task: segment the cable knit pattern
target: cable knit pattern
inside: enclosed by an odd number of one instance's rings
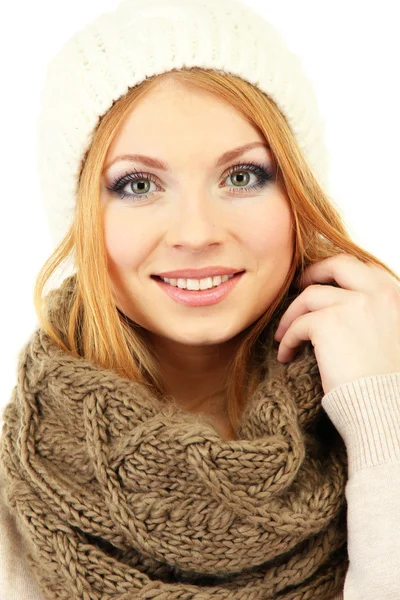
[[[198,67],[226,72],[241,78],[256,86],[274,100],[285,117],[310,167],[323,187],[327,187],[328,157],[325,141],[325,125],[312,84],[306,74],[299,57],[290,51],[280,33],[260,15],[234,0],[126,0],[113,11],[102,14],[70,38],[48,64],[41,100],[41,108],[37,125],[37,164],[42,196],[51,234],[55,244],[61,242],[73,220],[80,172],[85,155],[90,146],[97,125],[116,100],[147,78],[175,69]]]
[[[263,337],[265,377],[246,404],[235,440],[223,440],[205,415],[190,414],[174,403],[158,401],[147,388],[60,350],[41,328],[35,331],[19,356],[19,377],[10,403],[5,408],[0,458],[5,475],[5,499],[27,544],[29,563],[45,599],[85,600],[112,599],[245,599],[324,600],[342,589],[347,566],[345,481],[348,472],[345,445],[321,406],[322,390],[317,363],[310,343],[305,344],[294,361],[285,365],[276,360],[278,344],[272,337],[285,306],[284,302]],[[71,276],[56,291],[58,306],[62,306],[75,276]]]

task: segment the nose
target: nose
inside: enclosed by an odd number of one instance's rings
[[[220,244],[224,238],[224,221],[221,212],[215,204],[219,201],[211,195],[208,197],[199,194],[195,197],[191,195],[190,200],[183,198],[182,202],[178,203],[176,212],[166,225],[166,240],[169,247],[178,247],[185,248],[194,252],[200,252],[211,245]]]

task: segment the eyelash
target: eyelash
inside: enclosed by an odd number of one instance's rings
[[[107,189],[114,195],[121,199],[130,198],[134,202],[151,197],[155,192],[151,192],[147,194],[138,194],[130,193],[128,194],[122,191],[128,183],[132,181],[141,181],[139,180],[151,181],[157,185],[156,179],[152,175],[134,169],[134,173],[126,172],[125,176],[115,179]],[[260,178],[259,182],[250,186],[239,188],[232,193],[238,194],[265,187],[269,182],[273,180],[273,175],[270,169],[256,162],[251,162],[247,163],[242,163],[232,166],[227,173],[226,178],[235,173],[240,172],[251,171]]]

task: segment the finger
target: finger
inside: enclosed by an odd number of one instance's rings
[[[298,318],[291,326],[283,337],[278,350],[277,358],[279,362],[287,362],[293,360],[301,344],[304,342],[313,340],[313,332],[315,328],[315,318],[316,316],[320,317],[321,313],[308,313]]]
[[[305,289],[290,305],[282,317],[274,336],[275,341],[280,341],[293,322],[301,316],[310,312],[316,311],[349,301],[353,292],[330,286],[315,284]]]
[[[317,262],[308,266],[305,270],[298,286],[300,289],[315,283],[329,283],[336,282],[342,288],[347,290],[368,292],[376,290],[381,283],[383,279],[387,279],[385,273],[382,269],[375,269],[370,265],[365,264],[354,256],[347,254],[339,254]]]

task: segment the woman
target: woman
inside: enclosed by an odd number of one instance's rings
[[[34,297],[40,324],[19,355],[18,381],[5,411],[1,447],[2,487],[2,593],[6,599],[184,599],[385,600],[399,595],[400,373],[400,279],[389,267],[353,242],[325,193],[326,157],[316,99],[299,63],[270,25],[237,2],[128,0],[71,38],[49,67],[39,125],[39,166],[51,231],[58,245],[38,276]],[[75,271],[45,296],[44,288],[62,264],[71,260]]]

